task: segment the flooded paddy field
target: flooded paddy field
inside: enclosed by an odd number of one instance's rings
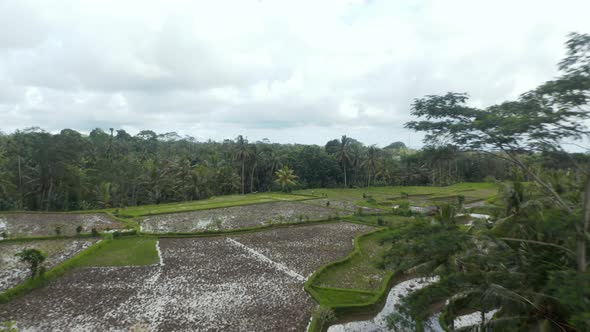
[[[227,230],[291,222],[325,219],[332,217],[352,214],[352,212],[336,210],[325,206],[286,201],[278,202],[221,208],[179,213],[164,214],[145,217],[141,223],[141,231],[149,233],[191,232]]]
[[[26,263],[20,262],[16,254],[24,249],[37,249],[48,255],[43,267],[50,268],[72,257],[81,251],[96,243],[100,239],[90,238],[83,239],[66,239],[46,240],[20,241],[0,242],[0,293],[22,282],[29,276],[30,272],[29,267]]]
[[[90,233],[92,228],[96,228],[98,232],[110,229],[125,228],[124,224],[113,219],[104,213],[33,213],[20,212],[16,213],[0,213],[0,233],[5,232],[8,238],[17,238],[43,236],[53,236],[60,235],[71,236],[77,234],[76,230],[78,226],[82,226],[82,233]]]

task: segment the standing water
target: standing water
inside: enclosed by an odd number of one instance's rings
[[[388,316],[397,311],[397,308],[400,304],[402,299],[412,292],[427,286],[438,281],[438,277],[428,277],[426,278],[417,278],[402,282],[394,286],[390,291],[383,309],[372,319],[363,321],[355,321],[342,324],[333,325],[329,327],[328,332],[367,332],[390,331],[390,330],[387,326],[387,316]],[[438,326],[433,326],[429,331],[438,332],[444,331]]]

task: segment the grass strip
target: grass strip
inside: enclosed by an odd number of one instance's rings
[[[86,256],[85,259],[79,261],[76,267],[122,266],[137,266],[154,264],[159,262],[159,257],[156,248],[157,239],[153,238],[141,237],[131,237],[117,238],[98,249],[91,255]]]

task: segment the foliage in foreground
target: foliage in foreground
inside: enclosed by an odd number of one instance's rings
[[[590,275],[588,271],[590,212],[590,175],[587,161],[581,162],[563,150],[563,140],[580,140],[590,134],[585,124],[590,117],[588,109],[590,98],[590,35],[573,33],[566,44],[567,56],[558,64],[562,75],[522,95],[516,100],[480,109],[467,105],[468,96],[463,93],[450,93],[440,96],[433,95],[414,100],[411,113],[420,119],[406,124],[408,128],[426,132],[426,141],[431,144],[450,143],[459,148],[491,154],[512,164],[532,181],[529,187],[516,183],[501,192],[505,213],[492,227],[473,227],[465,234],[453,229],[439,229],[446,225],[440,218],[435,225],[422,224],[418,230],[407,230],[409,239],[392,238],[394,250],[385,256],[385,262],[401,268],[408,264],[430,268],[441,277],[441,282],[418,291],[406,299],[408,306],[404,308],[417,322],[419,328],[423,327],[429,300],[447,298],[450,302],[445,309],[446,321],[452,324],[453,314],[462,309],[485,311],[500,309],[495,318],[486,325],[505,330],[554,329],[564,331],[590,331]],[[554,168],[550,161],[552,154],[569,160],[568,167]],[[536,153],[549,158],[533,165],[522,157]],[[412,258],[401,263],[395,260],[395,249]],[[438,256],[427,249],[431,245],[443,246],[443,254]]]
[[[489,311],[493,309],[501,309],[489,325],[509,331],[525,330],[538,325],[549,325],[556,329],[584,331],[590,329],[590,322],[587,314],[590,310],[590,273],[576,273],[575,249],[576,245],[576,232],[571,226],[579,216],[563,214],[561,210],[552,206],[539,192],[535,193],[532,188],[528,191],[521,191],[523,201],[507,210],[508,214],[496,222],[495,226],[489,230],[485,222],[476,223],[472,228],[465,230],[442,218],[437,218],[432,221],[421,220],[398,229],[386,240],[392,243],[391,249],[383,256],[382,267],[420,274],[431,274],[440,276],[442,281],[417,291],[406,298],[402,311],[415,321],[417,330],[422,330],[431,313],[428,308],[434,303],[450,300],[445,309],[448,324],[452,324],[452,317],[461,310]],[[514,205],[513,196],[508,195],[505,206]],[[519,191],[522,186],[517,184],[512,187]]]

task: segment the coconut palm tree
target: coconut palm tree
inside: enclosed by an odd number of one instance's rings
[[[241,193],[245,195],[245,160],[249,157],[250,153],[248,146],[248,141],[240,134],[236,139],[233,155],[234,160],[240,162],[241,166]]]
[[[371,181],[378,167],[379,159],[379,150],[373,145],[368,148],[366,159],[362,162],[362,167],[366,168],[367,170],[368,176],[367,183],[367,187],[370,187],[371,183]]]
[[[275,183],[279,184],[284,192],[288,190],[290,186],[294,186],[297,185],[296,179],[299,177],[294,174],[294,171],[287,166],[285,165],[275,173],[276,177]]]
[[[255,173],[259,164],[263,159],[264,154],[263,153],[262,149],[258,149],[256,145],[252,145],[250,151],[249,160],[250,158],[249,163],[252,165],[250,171],[250,192],[254,192],[254,185]]]
[[[344,186],[347,187],[347,172],[346,167],[350,162],[349,148],[350,146],[350,139],[345,135],[343,135],[340,142],[339,148],[337,154],[337,159],[342,166],[344,175]]]

